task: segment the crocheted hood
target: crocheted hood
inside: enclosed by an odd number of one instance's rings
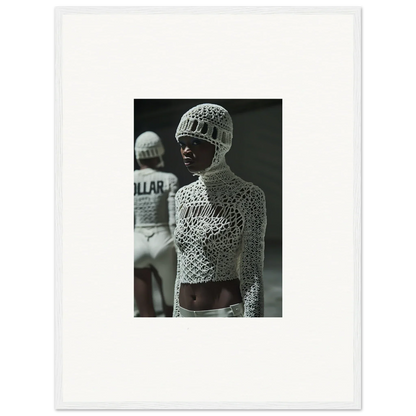
[[[140,166],[140,159],[147,159],[151,158],[158,157],[160,161],[157,166],[158,168],[164,165],[162,157],[164,153],[164,147],[160,138],[157,134],[151,131],[146,131],[138,136],[135,143],[135,152],[136,158]]]
[[[176,131],[175,137],[178,142],[181,137],[189,136],[208,141],[215,146],[215,153],[210,167],[202,171],[193,174],[206,177],[229,168],[225,160],[225,156],[231,147],[233,135],[233,125],[231,117],[226,109],[219,105],[207,103],[196,106],[187,111],[182,117]]]

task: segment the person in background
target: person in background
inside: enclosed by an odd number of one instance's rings
[[[178,188],[178,179],[174,174],[158,171],[163,165],[164,148],[159,136],[155,132],[147,131],[138,136],[135,143],[135,153],[140,169],[134,171],[134,298],[140,317],[156,317],[152,293],[152,272],[161,289],[162,301],[165,317],[171,317],[173,310],[174,287],[177,257],[173,241],[173,231],[175,227],[175,194]]]

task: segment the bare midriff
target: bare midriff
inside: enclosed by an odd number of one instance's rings
[[[181,284],[179,296],[179,303],[181,307],[194,311],[203,310],[218,309],[242,302],[242,299],[240,289],[240,283],[238,279],[233,280],[193,284],[183,283]]]

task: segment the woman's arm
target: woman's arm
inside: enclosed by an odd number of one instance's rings
[[[178,257],[177,274],[175,282],[174,295],[173,313],[173,317],[180,317],[179,308],[179,295],[181,283],[180,282],[180,278],[178,273],[179,267],[179,262],[180,260],[178,255]]]
[[[175,197],[179,186],[177,177],[175,175],[171,174],[170,175],[168,179],[169,181],[169,193],[167,201],[168,203],[169,225],[170,231],[173,238],[173,235],[176,223]]]
[[[245,317],[264,317],[264,311],[263,269],[264,261],[264,239],[267,221],[266,214],[266,203],[263,191],[258,187],[253,185],[251,192],[247,194],[243,203],[244,209],[245,224],[242,239],[242,250],[240,260],[240,288],[243,299]]]
[[[173,316],[174,317],[180,317],[179,308],[179,295],[181,283],[180,274],[181,255],[180,251],[177,246],[174,238],[175,247],[177,254],[177,263],[176,276],[174,292]],[[174,214],[174,223],[176,224],[178,220],[178,210],[181,205],[180,200],[180,196],[181,192],[176,193],[174,200],[174,207],[176,208]],[[172,230],[172,236],[174,236]]]

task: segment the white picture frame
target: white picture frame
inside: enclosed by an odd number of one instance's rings
[[[361,409],[361,9],[357,7],[142,7],[58,7],[55,13],[55,331],[55,408],[61,409]],[[284,318],[229,320],[135,320],[131,314],[132,278],[132,205],[131,184],[132,152],[132,103],[134,98],[196,98],[200,97],[283,98],[283,260]],[[193,373],[190,381],[182,371],[188,364]]]

